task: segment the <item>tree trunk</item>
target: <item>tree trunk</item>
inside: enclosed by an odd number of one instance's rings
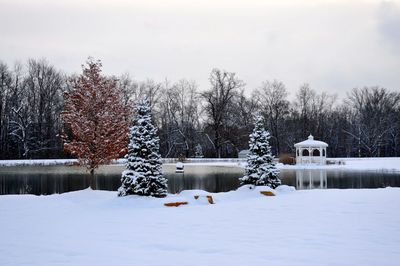
[[[94,173],[95,173],[95,169],[93,168],[91,168],[90,171],[89,183],[89,187],[94,190],[98,189],[97,188],[97,186]]]

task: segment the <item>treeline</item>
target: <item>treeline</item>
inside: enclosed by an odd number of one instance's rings
[[[318,93],[307,84],[301,85],[289,101],[289,92],[283,82],[275,80],[264,82],[248,96],[244,92],[246,85],[236,74],[218,69],[212,69],[209,79],[211,85],[207,88],[199,88],[195,81],[183,79],[176,82],[165,81],[159,82],[150,79],[143,81],[135,81],[127,74],[115,77],[125,104],[130,107],[136,99],[145,98],[150,102],[155,122],[159,130],[162,157],[192,157],[196,156],[213,157],[237,157],[239,151],[248,148],[248,137],[254,125],[254,114],[259,113],[264,117],[265,125],[272,135],[271,141],[275,154],[294,153],[294,143],[305,139],[309,134],[328,143],[328,157],[400,156],[400,93],[377,86],[351,89],[343,100],[338,100],[334,94]],[[37,158],[64,158],[69,156],[63,151],[63,146],[59,136],[63,126],[60,116],[64,106],[64,93],[71,90],[71,78],[44,60],[28,60],[27,64],[16,64],[12,66],[0,62],[0,159]]]

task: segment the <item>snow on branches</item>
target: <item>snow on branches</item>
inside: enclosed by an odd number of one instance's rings
[[[65,106],[62,115],[62,119],[65,124],[65,129],[62,136],[64,143],[64,149],[73,155],[77,157],[82,165],[86,165],[92,174],[99,165],[108,163],[111,160],[118,158],[126,152],[125,148],[128,140],[128,122],[127,118],[129,115],[128,108],[122,103],[120,93],[117,88],[116,84],[116,80],[105,77],[101,73],[101,61],[94,62],[90,57],[87,62],[87,66],[83,66],[83,73],[78,77],[71,79],[73,89],[69,92],[65,93]]]
[[[239,179],[242,185],[249,184],[260,186],[270,186],[271,188],[275,188],[281,184],[279,177],[279,171],[276,167],[269,143],[270,133],[264,129],[262,117],[257,114],[254,130],[250,135],[249,146],[249,154],[247,158],[246,175]]]
[[[136,110],[137,117],[136,117],[134,126],[130,128],[128,151],[127,160],[128,158],[127,169],[122,174],[121,180],[122,184],[118,191],[118,196],[124,196],[132,194],[147,196],[161,197],[165,197],[167,193],[167,179],[163,176],[161,166],[162,166],[161,157],[159,150],[159,139],[156,128],[152,123],[150,107],[148,101],[142,100],[137,103]]]

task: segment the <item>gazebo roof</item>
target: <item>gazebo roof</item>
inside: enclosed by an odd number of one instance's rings
[[[314,140],[314,137],[310,134],[307,140],[297,143],[293,146],[298,147],[328,147],[328,144],[324,142],[320,141]]]

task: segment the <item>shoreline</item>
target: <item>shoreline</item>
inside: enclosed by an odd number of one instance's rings
[[[400,171],[400,157],[370,157],[358,158],[353,157],[349,158],[327,158],[327,160],[344,164],[315,165],[317,164],[301,165],[285,165],[277,162],[278,169],[285,170],[313,169],[320,170],[318,169],[333,170],[350,170],[387,171]],[[79,160],[75,159],[34,159],[32,160],[0,160],[0,167],[31,166],[76,166]],[[205,158],[189,158],[184,164],[188,165],[222,167],[235,167],[244,168],[246,163],[246,159],[230,158],[225,159]],[[174,165],[177,160],[168,158],[163,160],[163,165]],[[119,159],[108,165],[122,165],[126,163],[126,159]]]

